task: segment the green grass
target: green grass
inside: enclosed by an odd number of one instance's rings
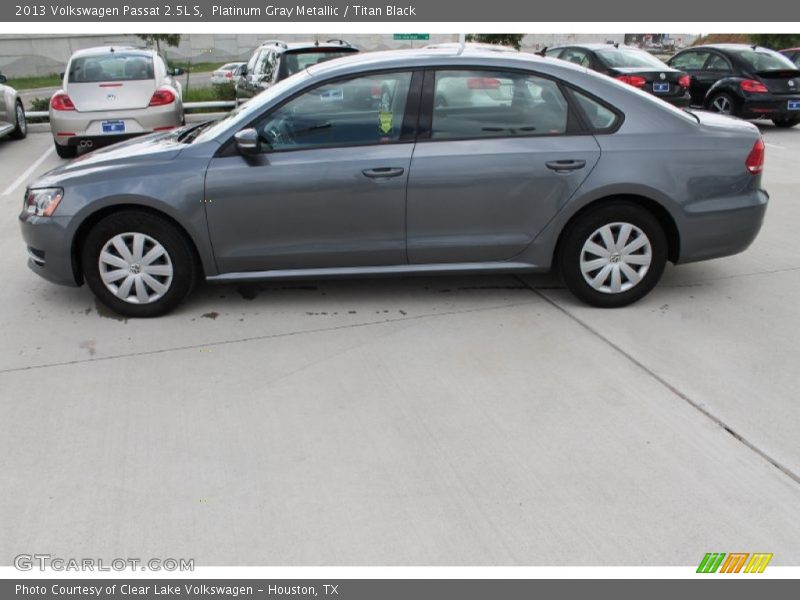
[[[51,75],[40,76],[18,77],[10,77],[6,84],[17,90],[25,90],[48,87],[60,87],[62,82],[61,78],[56,74],[49,74]]]
[[[169,61],[169,67],[179,67],[185,70],[196,73],[213,71],[225,63],[211,62],[200,62],[189,64],[188,62],[174,61]]]
[[[234,86],[231,82],[230,84],[222,84],[203,87],[196,87],[190,86],[189,89],[184,91],[183,102],[203,102],[210,101],[235,100],[235,91]]]

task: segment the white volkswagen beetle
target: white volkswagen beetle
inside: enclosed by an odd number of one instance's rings
[[[4,75],[0,74],[0,138],[8,136],[14,139],[21,139],[27,136],[27,126],[23,104],[14,88],[5,85],[7,79]]]

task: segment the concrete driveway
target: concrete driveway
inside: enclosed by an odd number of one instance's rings
[[[797,246],[800,205],[796,195],[800,132],[764,126],[767,149],[766,186],[772,197],[764,230],[752,248],[740,256],[667,270],[662,285],[637,305],[612,312],[580,306],[553,277],[461,277],[204,287],[173,314],[157,320],[127,321],[98,306],[87,289],[57,288],[28,271],[16,221],[26,181],[57,164],[49,134],[35,133],[23,142],[0,142],[0,451],[4,501],[0,506],[0,565],[21,553],[48,553],[65,557],[193,557],[197,565],[697,565],[706,552],[774,552],[773,564],[800,565],[800,403],[798,399],[800,264]]]

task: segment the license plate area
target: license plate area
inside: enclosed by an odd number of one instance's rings
[[[792,111],[796,111],[800,110],[800,99],[791,99],[793,100],[788,100],[788,107],[787,105],[788,110]]]
[[[101,124],[103,134],[119,134],[125,132],[125,122],[121,120],[115,120],[113,121],[103,121]]]
[[[669,82],[653,82],[653,89],[654,93],[668,93],[670,89],[670,85]]]

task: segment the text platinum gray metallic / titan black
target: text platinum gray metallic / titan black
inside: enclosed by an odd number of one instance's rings
[[[769,195],[760,187],[765,147],[756,126],[724,116],[682,111],[616,80],[558,60],[523,54],[484,51],[466,48],[361,54],[313,66],[275,85],[221,121],[148,136],[92,153],[51,171],[29,185],[20,220],[32,270],[52,281],[73,286],[86,282],[101,301],[124,315],[146,317],[165,313],[181,302],[198,282],[409,274],[558,271],[569,289],[585,302],[602,307],[626,306],[654,288],[667,262],[684,263],[739,253],[751,245],[761,226]]]

